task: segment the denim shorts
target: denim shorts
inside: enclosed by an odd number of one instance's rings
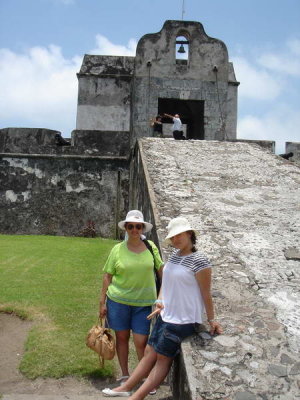
[[[158,317],[152,331],[149,339],[148,344],[152,346],[156,352],[165,356],[173,358],[180,352],[181,346],[181,342],[187,337],[192,335],[196,332],[195,329],[196,323],[186,324],[176,324],[165,322],[162,319],[160,315]]]
[[[127,330],[132,330],[135,334],[149,335],[150,329],[150,322],[146,317],[151,313],[152,307],[150,306],[146,306],[142,307],[138,306],[132,306],[116,302],[108,298],[107,299],[107,316],[108,324],[110,328],[116,331]]]

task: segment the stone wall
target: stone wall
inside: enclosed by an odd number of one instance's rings
[[[55,139],[55,135],[60,135],[60,132],[53,130],[48,129],[30,128],[4,128],[0,130],[0,153],[12,153],[51,154],[55,154],[57,150]]]
[[[275,141],[263,140],[259,140],[241,139],[236,139],[234,140],[228,140],[231,142],[247,143],[252,144],[256,144],[258,145],[264,149],[270,151],[271,153],[275,153],[275,149],[276,143]]]
[[[60,132],[42,129],[8,128],[0,130],[0,179],[1,183],[0,194],[0,232],[8,234],[41,234],[78,236],[89,220],[94,221],[97,235],[104,237],[118,237],[117,222],[127,213],[129,198],[129,132],[72,131],[72,145],[62,146],[57,145],[55,141],[55,135]]]
[[[1,210],[0,219],[1,233],[12,234],[38,234],[78,236],[89,220],[92,220],[95,224],[97,235],[104,237],[117,237],[117,223],[128,209],[128,161],[122,158],[111,160],[104,157],[87,157],[55,156],[51,157],[47,155],[34,156],[26,155],[22,156],[2,155],[0,159],[0,173],[1,185],[0,206]]]
[[[184,142],[165,139],[145,138],[139,141],[140,157],[143,162],[143,172],[139,176],[138,188],[149,184],[150,194],[145,202],[145,195],[135,200],[145,212],[150,202],[159,245],[165,236],[168,220],[179,215],[186,216],[200,232],[198,247],[211,259],[213,266],[213,295],[218,320],[224,325],[224,335],[212,338],[202,325],[197,335],[184,343],[181,356],[176,359],[172,380],[174,399],[187,400],[256,400],[295,400],[299,393],[300,366],[299,361],[300,335],[299,292],[300,231],[299,226],[300,170],[297,165],[271,153],[254,144],[237,142],[191,141]],[[160,247],[165,260],[169,249]]]
[[[130,154],[129,141],[129,131],[118,131],[78,130],[74,130],[72,133],[72,145],[77,154],[109,156],[122,156],[126,157]],[[72,149],[70,147],[69,151]]]
[[[135,60],[135,75],[133,99],[133,137],[150,136],[149,119],[158,113],[158,98],[169,99],[192,100],[204,101],[205,105],[204,114],[204,139],[209,140],[215,139],[220,140],[236,138],[237,101],[237,87],[239,83],[236,80],[232,63],[228,63],[228,54],[226,46],[222,41],[207,36],[202,25],[198,22],[186,21],[166,21],[161,31],[157,33],[144,35],[138,42]],[[185,36],[189,42],[189,57],[185,64],[176,59],[175,44],[177,36]],[[173,114],[179,111],[174,110]]]
[[[28,128],[5,128],[0,130],[0,153],[23,154],[40,154],[63,155],[75,155],[116,156],[128,156],[130,152],[129,143],[129,131],[123,131],[73,130],[71,134],[71,139],[63,139],[60,132],[48,129]]]
[[[286,154],[292,152],[294,156],[289,159],[290,161],[294,161],[298,163],[300,163],[300,142],[286,142]]]
[[[78,77],[78,103],[76,129],[81,130],[124,131],[129,131],[130,125],[131,101],[131,91],[134,63],[134,57],[110,56],[101,56],[85,55]]]
[[[155,228],[160,225],[159,216],[156,207],[156,200],[154,191],[153,191],[148,171],[144,153],[140,151],[138,143],[136,143],[130,165],[130,191],[129,202],[130,206],[129,209],[137,209],[142,211],[145,220],[153,224],[154,228],[147,235],[148,239],[153,240],[157,245],[160,248],[161,237],[158,237],[158,230]],[[166,256],[162,252],[162,257]]]
[[[208,36],[199,22],[170,20],[165,22],[160,32],[143,36],[137,44],[136,57],[85,55],[78,76],[79,85],[76,130],[131,131],[131,143],[134,147],[136,137],[153,136],[149,121],[159,113],[182,114],[183,122],[188,128],[188,138],[212,140],[236,139],[237,109],[237,88],[239,84],[236,79],[232,62],[228,62],[228,54],[226,46],[222,41]],[[176,59],[176,41],[182,35],[188,42],[188,60]],[[161,102],[168,100],[168,108]],[[168,120],[163,123],[168,124],[172,121]]]

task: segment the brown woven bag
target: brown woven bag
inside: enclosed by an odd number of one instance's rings
[[[116,348],[115,341],[114,337],[109,328],[103,327],[102,320],[103,319],[99,319],[99,323],[91,328],[86,338],[86,344],[89,348],[98,353],[101,366],[104,367],[104,360],[111,360],[115,355]]]

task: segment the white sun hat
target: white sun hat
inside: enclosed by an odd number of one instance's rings
[[[144,225],[143,233],[149,232],[152,228],[154,226],[150,223],[144,221],[144,218],[142,212],[138,210],[132,210],[127,213],[126,218],[125,220],[119,222],[118,224],[119,228],[125,230],[125,223],[129,223],[130,222],[135,223],[139,223]]]
[[[186,218],[182,217],[178,217],[173,219],[169,222],[169,223],[167,227],[168,230],[168,234],[164,240],[165,244],[171,244],[171,242],[170,238],[174,237],[174,236],[187,231],[192,231],[197,235],[198,235],[198,231],[191,227],[190,223],[189,222]]]

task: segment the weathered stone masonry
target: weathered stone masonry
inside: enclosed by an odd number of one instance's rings
[[[78,102],[76,130],[72,132],[70,146],[59,146],[54,139],[60,132],[43,129],[9,128],[0,130],[1,178],[2,182],[0,204],[3,210],[1,218],[3,233],[32,233],[77,235],[89,220],[94,220],[98,235],[117,237],[116,222],[118,216],[123,215],[128,207],[129,195],[129,172],[132,179],[136,171],[129,166],[133,148],[137,137],[153,135],[148,120],[159,112],[180,113],[187,128],[186,133],[188,138],[209,139],[236,139],[237,89],[238,83],[235,78],[232,64],[228,60],[226,45],[219,40],[207,36],[200,22],[182,21],[166,21],[160,32],[143,36],[139,41],[135,57],[85,55],[78,77]],[[188,56],[186,60],[178,60],[176,54],[176,43],[179,36],[184,36],[188,44]],[[171,120],[165,119],[164,123],[172,124]]]
[[[72,140],[77,146],[58,147],[55,143],[55,131],[39,130],[9,129],[11,130],[0,130],[0,142],[3,146],[0,150],[0,176],[1,186],[0,207],[1,211],[0,215],[1,233],[27,234],[73,235],[78,236],[89,220],[95,222],[97,234],[103,237],[118,237],[117,223],[128,209],[129,173],[128,148],[124,149],[122,140],[126,137],[123,132],[120,138],[117,132],[102,134],[93,131],[90,135],[82,135],[80,131],[74,131]],[[117,142],[112,151],[111,145],[113,140]],[[22,148],[26,151],[21,152]],[[31,154],[26,153],[30,150]]]
[[[161,244],[166,232],[166,225],[171,218],[180,215],[185,215],[200,232],[198,246],[211,259],[213,266],[213,292],[218,318],[226,328],[224,334],[213,339],[205,331],[184,343],[182,355],[176,360],[172,382],[174,399],[187,400],[294,400],[299,398],[300,376],[299,352],[300,346],[299,286],[300,282],[299,264],[300,260],[300,211],[299,207],[300,189],[300,171],[298,166],[252,144],[209,141],[178,142],[173,140],[143,138],[139,144],[140,158],[143,162],[143,173],[139,174],[138,186],[143,187],[146,180],[149,192],[147,207],[152,206],[149,216],[155,225],[157,237]],[[142,206],[145,194],[135,199],[137,205]],[[166,259],[168,249],[161,248]]]
[[[159,113],[180,114],[183,122],[186,126],[187,137],[207,140],[216,139],[220,140],[236,138],[237,107],[237,88],[239,84],[236,80],[233,65],[229,62],[227,48],[223,42],[208,36],[199,22],[187,21],[166,21],[160,32],[143,36],[138,43],[135,57],[128,57],[85,55],[78,77],[79,84],[77,120],[77,129],[131,131],[130,141],[133,146],[137,137],[152,136],[149,120]],[[182,60],[176,58],[176,42],[178,37],[184,37],[188,44],[187,54],[189,58]],[[167,125],[173,122],[166,118],[162,121]]]

